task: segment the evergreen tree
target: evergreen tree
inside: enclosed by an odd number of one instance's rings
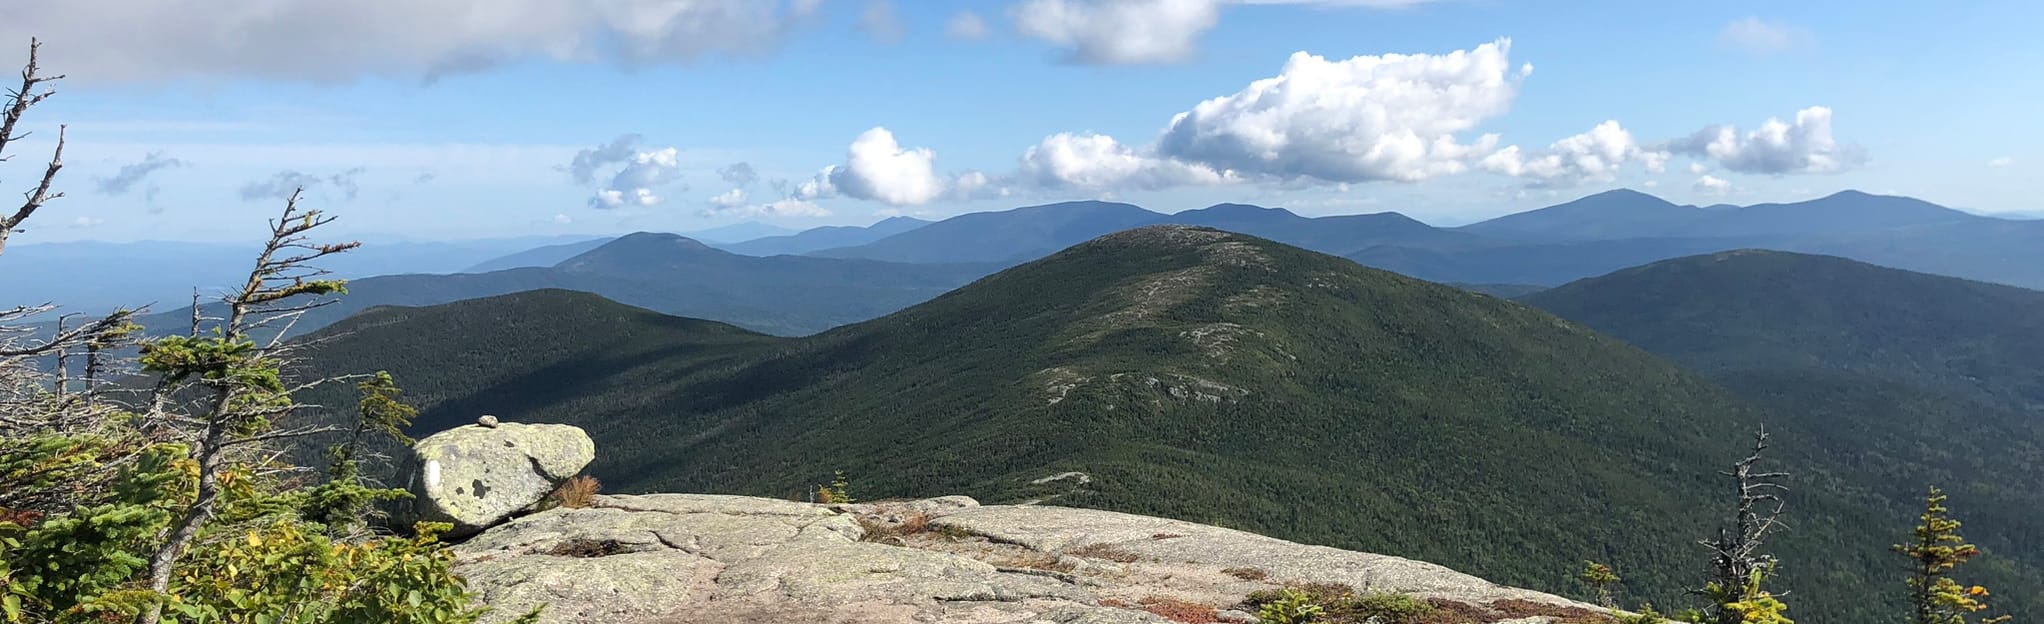
[[[1988,590],[1980,585],[1964,586],[1951,577],[1951,573],[1959,566],[1980,555],[1982,551],[1957,533],[1962,523],[1948,516],[1947,497],[1939,488],[1931,487],[1925,499],[1925,508],[1912,534],[1912,542],[1893,546],[1894,550],[1910,558],[1913,564],[1910,576],[1906,579],[1912,624],[1966,624],[1987,609]],[[1979,624],[1996,624],[2010,620],[2009,616],[1979,618]]]

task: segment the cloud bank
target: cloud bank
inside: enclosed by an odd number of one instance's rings
[[[20,42],[36,35],[52,43],[46,51],[64,59],[64,70],[84,81],[166,81],[194,78],[255,78],[342,83],[367,75],[426,77],[481,70],[505,63],[541,59],[567,62],[639,65],[689,60],[709,55],[756,55],[771,51],[817,12],[819,0],[259,0],[36,0],[11,3],[8,19],[0,21],[0,41]]]

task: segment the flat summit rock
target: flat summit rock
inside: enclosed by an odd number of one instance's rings
[[[454,547],[456,571],[491,610],[485,624],[505,622],[544,604],[542,621],[552,624],[692,624],[755,623],[903,624],[933,622],[976,624],[1166,624],[1173,621],[1254,622],[1243,600],[1255,591],[1327,582],[1365,591],[1394,591],[1429,600],[1476,624],[1541,624],[1609,621],[1607,610],[1558,596],[1503,586],[1421,561],[1307,545],[1195,523],[1102,511],[1044,506],[983,506],[966,497],[840,505],[821,505],[742,496],[656,494],[597,497],[592,508],[551,510],[509,521]]]
[[[554,424],[499,423],[492,426],[474,425],[459,427],[435,434],[417,442],[411,452],[408,487],[415,496],[412,509],[416,520],[454,523],[453,536],[478,532],[538,503],[561,482],[573,476],[594,459],[594,441],[579,427]]]

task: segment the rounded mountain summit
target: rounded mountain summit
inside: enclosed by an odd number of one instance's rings
[[[421,430],[456,426],[478,413],[583,426],[603,451],[589,469],[613,491],[668,491],[797,496],[843,469],[860,498],[962,494],[993,502],[1038,501],[1175,517],[1298,540],[1432,561],[1510,584],[1561,591],[1579,560],[1596,557],[1626,569],[1640,596],[1671,603],[1689,582],[1694,540],[1706,533],[1718,466],[1734,457],[1756,419],[1714,386],[1640,350],[1540,311],[1506,300],[1406,277],[1254,237],[1188,226],[1149,226],[1111,234],[991,276],[895,314],[801,338],[771,338],[718,323],[672,318],[567,291],[538,291],[426,308],[372,311],[323,331],[313,360],[337,371],[381,361],[422,403]],[[1088,473],[1091,483],[1033,480],[1070,471]]]

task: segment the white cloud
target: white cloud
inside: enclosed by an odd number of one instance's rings
[[[71,222],[70,226],[74,228],[91,228],[96,227],[105,223],[105,219],[87,216],[78,216]]]
[[[1621,167],[1631,162],[1640,162],[1650,171],[1658,172],[1664,168],[1669,156],[1667,151],[1644,149],[1616,120],[1607,120],[1585,133],[1567,137],[1536,153],[1525,154],[1516,146],[1509,146],[1479,160],[1479,166],[1485,170],[1515,177],[1531,178],[1544,185],[1567,186],[1584,182],[1608,182],[1616,178]]]
[[[574,221],[572,217],[566,214],[557,214],[551,219],[555,224],[564,225],[572,224]]]
[[[1706,174],[1698,178],[1692,186],[1695,191],[1709,195],[1720,196],[1728,194],[1732,189],[1732,184],[1727,180]]]
[[[98,179],[96,183],[97,191],[102,194],[111,195],[121,195],[126,193],[150,174],[163,169],[186,166],[188,164],[178,159],[169,157],[159,150],[150,152],[139,162],[122,166],[114,175]]]
[[[717,173],[722,180],[736,187],[742,188],[752,186],[759,178],[758,172],[747,162],[737,162],[719,169]]]
[[[737,216],[743,218],[770,218],[777,217],[800,218],[826,217],[832,215],[830,211],[810,201],[793,198],[785,198],[773,202],[722,207],[715,207],[701,212],[702,216]]]
[[[2011,166],[2014,162],[2013,158],[2009,157],[2001,157],[1992,159],[1987,162],[1988,166],[1997,168]]]
[[[1513,69],[1509,60],[1510,39],[1500,39],[1469,50],[1442,54],[1388,54],[1333,61],[1303,52],[1294,54],[1277,77],[1255,81],[1239,93],[1210,99],[1175,117],[1160,140],[1157,152],[1166,157],[1224,170],[1286,178],[1304,176],[1332,182],[1397,181],[1415,182],[1468,169],[1464,160],[1490,152],[1497,137],[1487,135],[1465,145],[1455,136],[1506,112],[1530,66]]]
[[[749,195],[744,189],[734,188],[726,192],[712,197],[707,200],[712,207],[719,209],[730,209],[746,205],[749,201]]]
[[[890,205],[916,205],[926,203],[938,197],[945,191],[945,181],[934,172],[935,151],[925,148],[904,149],[885,127],[876,127],[863,133],[849,146],[847,164],[829,170],[828,174],[820,177],[827,186],[848,197],[876,201]]]
[[[642,137],[636,134],[623,134],[613,139],[609,143],[593,148],[579,150],[566,169],[576,182],[584,184],[593,183],[596,171],[607,166],[628,161],[637,153]]]
[[[1219,19],[1219,0],[1027,0],[1010,9],[1018,33],[1068,49],[1070,61],[1092,64],[1150,64],[1180,61],[1192,56],[1202,35],[1216,25]]]
[[[750,55],[768,53],[816,12],[816,0],[356,0],[71,0],[11,2],[8,19],[0,21],[0,41],[21,42],[34,35],[52,43],[44,49],[54,65],[84,81],[167,81],[197,77],[345,81],[367,75],[430,76],[478,70],[505,63],[540,59],[584,63],[598,62],[634,65],[691,59],[713,54]]]
[[[612,189],[599,189],[591,200],[590,205],[595,208],[608,209],[632,206],[650,207],[658,204],[663,200],[646,187],[628,190]]]
[[[896,43],[902,40],[907,32],[891,0],[871,0],[860,18],[859,28],[869,36],[884,43]]]
[[[1213,184],[1232,180],[1233,176],[1201,165],[1189,164],[1138,152],[1106,135],[1090,133],[1061,133],[1046,138],[1025,151],[1018,175],[1027,182],[1046,189],[1156,189],[1193,184]]]
[[[619,164],[623,165],[598,188],[588,204],[597,208],[616,208],[630,205],[643,206],[657,205],[664,200],[654,189],[681,180],[680,150],[676,148],[640,149],[640,135],[622,135],[599,147],[580,150],[565,168],[577,182],[587,184],[595,182],[597,171]]]
[[[1813,39],[1807,31],[1781,23],[1762,20],[1756,17],[1748,17],[1730,23],[1720,32],[1718,40],[1721,45],[1756,55],[1767,55],[1785,52],[1810,43]]]
[[[1831,173],[1857,167],[1865,162],[1864,151],[1856,146],[1838,143],[1832,135],[1832,109],[1815,105],[1797,112],[1791,124],[1772,117],[1751,132],[1741,135],[1736,127],[1728,125],[1711,126],[1683,139],[1671,142],[1667,147],[1673,151],[1712,159],[1725,168],[1740,173],[1772,174]]]
[[[361,167],[354,167],[345,171],[324,176],[310,174],[293,170],[279,171],[264,179],[250,182],[242,186],[238,192],[241,198],[246,201],[273,199],[279,200],[288,198],[296,192],[310,190],[330,182],[346,199],[352,201],[358,196],[360,190],[356,178],[366,170]]]
[[[840,169],[841,165],[831,165],[826,167],[813,177],[796,185],[794,191],[788,195],[791,199],[812,200],[838,197],[838,192],[831,180],[832,176]]]
[[[1401,9],[1426,3],[1432,0],[1023,0],[1008,11],[1019,33],[1067,49],[1069,61],[1106,65],[1171,63],[1195,56],[1200,38],[1218,25],[1223,5],[1294,5],[1382,9]]]
[[[946,30],[946,36],[957,40],[977,40],[984,39],[990,34],[990,30],[985,20],[977,13],[970,11],[963,11],[953,16],[947,23]]]

